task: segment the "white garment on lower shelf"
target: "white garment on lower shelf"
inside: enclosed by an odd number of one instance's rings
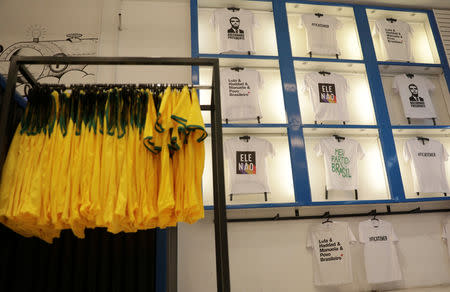
[[[402,276],[395,244],[398,240],[391,223],[380,219],[376,220],[370,219],[359,223],[359,241],[364,244],[364,254],[366,274],[368,282],[372,284],[379,283],[384,283],[402,280]]]
[[[315,285],[338,285],[350,283],[353,281],[350,246],[349,243],[355,243],[356,239],[349,227],[348,223],[335,221],[331,222],[322,223],[311,226],[308,236],[306,247],[312,248],[313,254],[313,263],[314,279]]]

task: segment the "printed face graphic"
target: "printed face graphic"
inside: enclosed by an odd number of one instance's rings
[[[416,85],[415,84],[411,84],[408,86],[410,91],[412,94],[413,95],[415,96],[418,95],[418,89]]]
[[[231,17],[230,19],[230,23],[233,29],[238,29],[240,25],[240,19],[236,17]]]

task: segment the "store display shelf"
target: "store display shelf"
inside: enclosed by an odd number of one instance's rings
[[[345,3],[327,2],[319,2],[316,0],[288,0],[287,3],[292,3],[305,4],[320,5],[327,6],[346,7],[353,7],[353,5],[351,4]]]
[[[222,127],[225,128],[286,128],[290,125],[283,123],[279,123],[281,124],[276,123],[268,124],[254,124],[248,123],[244,124],[238,123],[240,124],[222,124]],[[204,125],[208,128],[212,127],[211,126],[211,124],[210,125],[209,123]]]
[[[378,65],[385,65],[400,66],[404,66],[423,67],[442,67],[442,65],[438,63],[418,63],[400,62],[381,61],[378,61]]]
[[[450,197],[448,196],[445,196],[441,197],[436,197],[420,198],[411,198],[409,199],[407,198],[403,201],[406,202],[416,202],[433,201],[445,201],[450,200]]]
[[[293,57],[294,62],[295,61],[320,62],[333,62],[340,63],[364,63],[364,60],[356,59],[345,59],[327,58],[321,58],[311,57],[313,58],[307,57]]]
[[[289,203],[268,203],[252,204],[248,204],[226,205],[227,209],[245,209],[268,208],[293,207],[306,206],[321,206],[344,205],[363,205],[384,204],[407,203],[422,202],[445,201],[450,200],[450,197],[435,197],[431,198],[422,198],[406,199],[399,201],[389,199],[381,200],[362,200],[354,201],[356,200],[342,201],[322,201],[312,202],[308,204],[301,204],[297,202]],[[211,205],[206,205],[208,206],[204,206],[205,210],[212,210],[215,208]]]
[[[328,129],[332,128],[347,129],[376,129],[379,128],[375,125],[363,125],[345,124],[347,125],[339,124],[305,124],[304,123],[303,128],[324,128]]]
[[[362,5],[360,6],[366,9],[383,10],[393,11],[406,12],[420,12],[427,13],[429,10],[417,8],[413,8],[397,7],[390,7],[371,5]]]
[[[307,205],[314,206],[337,205],[358,205],[373,204],[377,204],[394,203],[399,202],[389,199],[386,199],[382,200],[359,200],[339,201],[318,201],[312,202]]]
[[[199,54],[198,56],[201,58],[227,58],[246,59],[259,59],[277,60],[278,58],[278,56],[261,55],[249,55],[229,54]]]
[[[296,202],[291,202],[293,203],[270,203],[250,204],[245,204],[227,205],[226,208],[229,209],[246,209],[265,208],[270,208],[291,207],[295,207],[302,206],[301,204]],[[215,208],[211,205],[204,206],[205,211],[206,210],[212,210]]]
[[[450,125],[396,125],[391,127],[395,130],[410,129],[414,130],[417,129],[450,129]]]

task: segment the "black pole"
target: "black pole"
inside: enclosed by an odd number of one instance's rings
[[[2,102],[2,106],[0,110],[0,178],[2,172],[8,149],[7,129],[9,112],[10,112],[11,102],[13,100],[15,93],[17,77],[18,69],[18,65],[16,61],[16,56],[12,56],[10,63],[9,71],[8,73],[5,94]]]
[[[303,220],[314,219],[322,219],[326,217],[323,215],[296,216],[280,217],[278,214],[273,217],[249,218],[236,218],[226,220],[231,223],[246,222],[252,222],[275,221]],[[450,212],[450,209],[439,209],[421,210],[420,207],[407,211],[396,211],[380,212],[376,212],[376,216],[385,216],[396,215],[430,213],[437,213]],[[328,211],[327,217],[332,218],[360,217],[372,216],[374,211],[367,213],[354,213],[338,214],[330,215]],[[387,209],[390,210],[390,208]]]
[[[230,292],[229,263],[227,229],[225,194],[224,169],[222,135],[222,123],[220,97],[220,80],[219,63],[216,59],[213,69],[213,74],[212,81],[214,89],[212,99],[211,121],[213,176],[214,210],[215,238],[216,254],[217,287],[217,291],[222,292]]]

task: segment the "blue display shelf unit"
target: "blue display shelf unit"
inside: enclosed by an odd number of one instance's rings
[[[450,84],[450,68],[447,60],[435,17],[432,10],[416,9],[408,9],[380,6],[370,6],[340,3],[286,0],[258,1],[253,2],[271,2],[276,34],[276,43],[278,50],[278,56],[254,55],[203,54],[199,51],[198,0],[191,0],[191,53],[193,57],[238,58],[253,60],[278,60],[287,120],[287,124],[234,124],[222,125],[226,127],[256,128],[273,127],[287,128],[293,180],[295,202],[279,203],[233,204],[227,205],[229,209],[287,207],[306,206],[339,205],[383,204],[417,202],[440,201],[450,200],[450,197],[414,198],[406,198],[395,145],[393,133],[393,129],[450,129],[450,125],[427,126],[411,125],[391,126],[379,65],[406,66],[415,66],[437,68],[441,68],[447,84]],[[304,129],[373,129],[377,130],[383,156],[389,191],[389,199],[371,200],[323,201],[312,201],[305,146]],[[303,124],[301,117],[294,61],[349,63],[357,63],[364,64],[371,93],[376,120],[376,125],[355,125],[351,124],[343,125]],[[292,53],[286,4],[306,4],[352,8],[363,57],[362,60],[350,59],[294,57]],[[439,63],[410,63],[378,61],[371,33],[367,9],[382,10],[397,12],[426,13],[439,57]],[[199,67],[192,67],[192,83],[199,83]],[[207,210],[213,206],[205,206]],[[224,2],[224,8],[228,2]]]

